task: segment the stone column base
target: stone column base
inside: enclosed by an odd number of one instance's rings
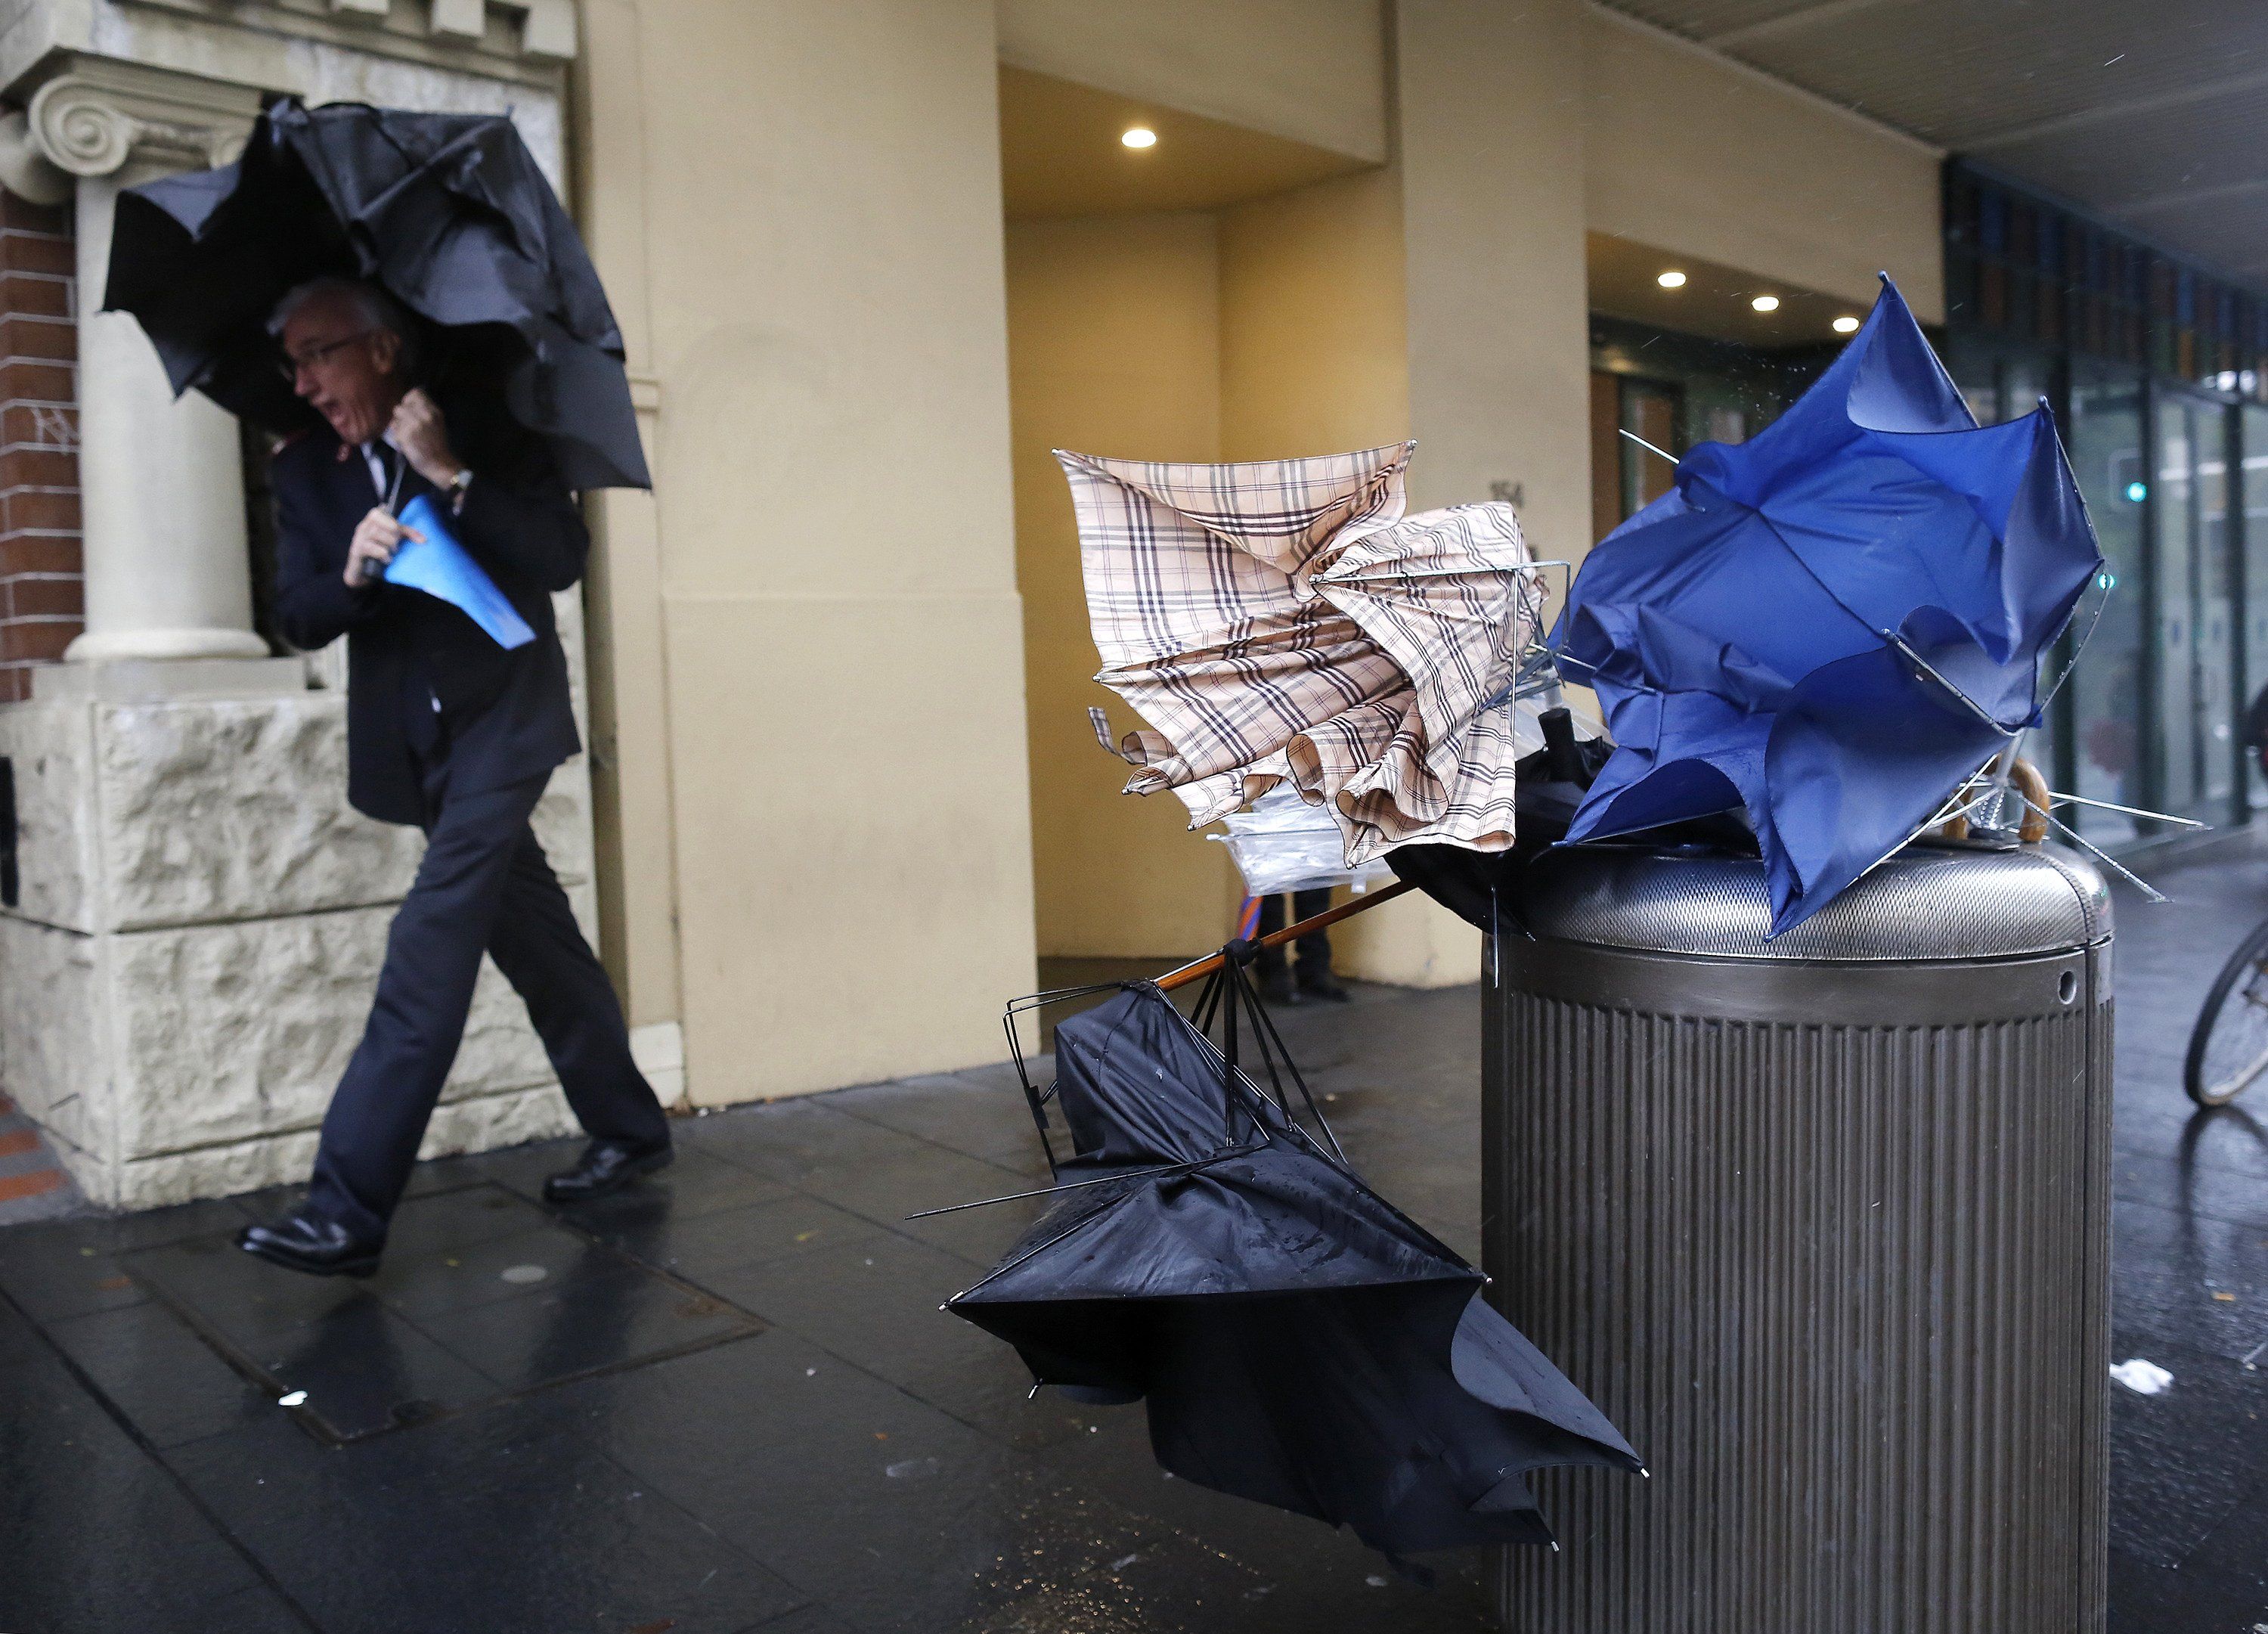
[[[323,1109],[364,1024],[391,916],[423,850],[416,831],[367,821],[345,806],[344,698],[335,692],[279,687],[305,668],[295,659],[237,666],[241,696],[197,696],[188,665],[148,666],[173,675],[175,696],[123,673],[46,676],[33,702],[0,706],[0,754],[11,762],[18,818],[18,902],[0,910],[0,1087],[52,1137],[57,1153],[91,1198],[111,1207],[144,1207],[305,1179]],[[517,997],[491,966],[484,969],[464,1041],[426,1143],[426,1155],[485,1149],[569,1131],[574,1123]],[[537,813],[537,827],[589,934],[594,926],[586,777],[580,760],[562,768]]]

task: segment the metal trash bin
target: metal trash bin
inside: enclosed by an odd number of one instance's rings
[[[1535,1484],[1565,1551],[1506,1550],[1497,1577],[1505,1628],[1523,1634],[2091,1634],[2105,1622],[2111,913],[2102,877],[2073,855],[2045,847],[1997,852],[1911,847],[1774,942],[1762,865],[1737,858],[1590,846],[1550,853],[1531,871],[1526,938],[1507,927],[1490,946],[1484,1070],[1484,1262],[1499,1308],[1610,1416],[1650,1466],[1646,1482],[1544,1472]]]

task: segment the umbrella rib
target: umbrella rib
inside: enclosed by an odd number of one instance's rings
[[[1254,1010],[1300,1092],[1309,1114],[1324,1134],[1340,1167],[1348,1167],[1348,1160],[1328,1120],[1322,1112],[1287,1047],[1284,1043],[1272,1019],[1255,997]],[[1287,1105],[1285,1109],[1288,1121],[1292,1117]],[[1270,1071],[1273,1077],[1274,1064],[1270,1058]]]
[[[1450,578],[1468,578],[1483,573],[1518,576],[1535,572],[1546,563],[1528,562],[1506,564],[1485,563],[1467,567],[1425,570],[1407,569],[1345,575],[1319,574],[1318,582],[1332,585],[1398,583],[1410,580]]]
[[[1132,1188],[1106,1203],[1099,1209],[1066,1226],[1063,1231],[1006,1261],[953,1297],[960,1300],[1086,1226],[1109,1209],[1116,1208],[1135,1195]],[[1194,1172],[1199,1168],[1260,1149],[1258,1144],[1215,1152],[1204,1159],[1182,1165],[1170,1166],[1171,1170]],[[1101,1179],[1131,1179],[1139,1177],[1132,1174],[1097,1178],[1096,1181],[1073,1182],[1077,1185],[1099,1183]]]
[[[1619,435],[1624,438],[1675,466],[1681,463],[1678,458],[1625,429],[1617,428]]]
[[[1013,1064],[1039,1135],[1052,1178],[1059,1176],[1059,1166],[1055,1159],[1043,1108],[1048,1093],[1034,1090],[1015,1022],[1020,1015],[1049,1004],[1123,988],[1124,983],[1105,983],[1048,990],[1013,1000],[1005,1006],[1002,1019]]]
[[[1727,495],[1724,496],[1749,512],[1764,524],[1767,529],[1830,599],[1872,633],[1889,641],[1925,674],[1942,687],[1985,724],[2004,737],[2013,739],[2021,735],[2021,728],[2013,731],[2004,726],[1981,706],[1929,664],[1899,635],[1891,629],[1875,627],[1843,600],[1806,558],[1781,533],[1778,526],[1760,506],[1749,505]],[[1624,429],[1618,433],[1663,458],[1678,463],[1673,456]],[[2095,618],[2101,617],[2099,606]],[[2062,685],[2059,676],[2057,686]]]
[[[2024,728],[2011,729],[2003,725],[1987,711],[1933,666],[1898,633],[1886,627],[1874,632],[1889,642],[1921,672],[1948,692],[1984,724],[2004,738],[2013,741],[2021,737]]]
[[[1005,1262],[953,1297],[946,1305],[967,1297],[1047,1249],[1064,1240],[1097,1218],[1107,1210],[1116,1207],[1133,1195],[1130,1191],[1112,1199],[1095,1211],[1068,1226],[1061,1232]]]
[[[1972,781],[1988,771],[1999,758],[1999,753],[1980,766],[1977,771],[1964,775],[1953,791],[1933,813],[1880,857],[1853,876],[1854,880],[1874,871],[1931,828],[1957,817],[1963,817],[2001,792],[1998,788],[1989,788],[1965,800],[1962,797]]]
[[[2200,821],[2073,794],[2051,791],[2051,802],[2075,804],[2200,830],[2208,829],[2213,826]]]
[[[2060,820],[2019,791],[2019,798],[2060,833],[2119,874],[2143,893],[2152,902],[2161,904],[2169,903],[2173,900],[2157,890]]]
[[[2051,704],[2073,671],[2096,629],[2116,585],[2115,578],[2113,584],[2105,587],[2084,632],[2076,644],[2071,657],[2039,704],[2042,713]]]
[[[1007,1202],[1049,1196],[1114,1181],[1160,1177],[1187,1172],[1260,1149],[1258,1145],[1249,1143],[1220,1150],[1200,1159],[1143,1169],[1123,1172],[920,1211],[903,1217],[908,1222]]]

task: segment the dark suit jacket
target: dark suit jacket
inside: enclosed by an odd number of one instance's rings
[[[590,541],[576,505],[540,449],[481,437],[445,408],[453,443],[475,475],[452,528],[533,629],[537,639],[507,652],[461,611],[423,593],[387,584],[350,588],[342,578],[351,534],[378,497],[360,450],[345,450],[328,427],[301,434],[278,449],[270,468],[277,512],[276,610],[282,634],[295,646],[313,651],[345,634],[349,643],[349,800],[359,812],[385,821],[417,824],[428,819],[416,758],[446,744],[452,791],[489,791],[546,773],[580,748],[549,594],[572,587],[584,572]],[[409,470],[401,490],[401,503],[432,487]]]

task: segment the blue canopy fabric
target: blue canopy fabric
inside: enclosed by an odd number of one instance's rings
[[[1778,932],[1803,921],[1906,840],[2039,712],[2038,659],[2061,632],[2102,559],[2048,408],[1981,429],[1888,276],[1872,314],[1836,361],[1786,413],[1744,445],[1700,444],[1678,462],[1675,487],[1602,540],[1583,564],[1550,641],[1565,680],[1595,688],[1617,747],[1573,819],[1567,843],[1628,834],[1736,808],[1744,810],[1768,866]]]

